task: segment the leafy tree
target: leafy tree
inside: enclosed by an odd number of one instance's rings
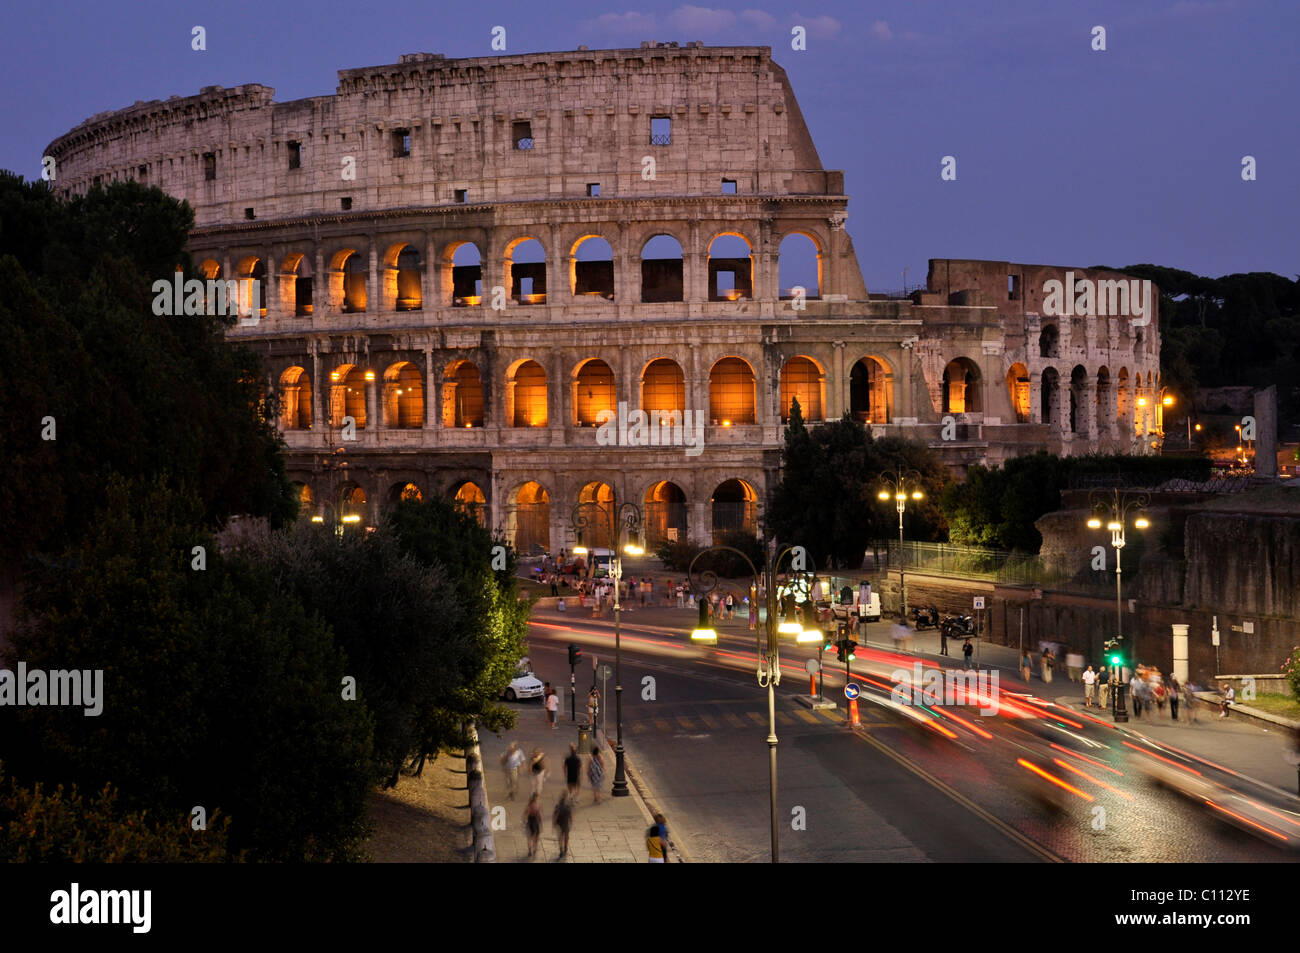
[[[138,488],[115,478],[82,544],[41,560],[27,576],[23,604],[24,624],[13,640],[12,660],[23,659],[30,668],[102,670],[102,714],[88,717],[80,707],[0,708],[0,755],[20,783],[70,783],[94,791],[109,783],[120,789],[124,809],[168,818],[202,805],[211,818],[218,809],[230,818],[230,846],[256,860],[342,860],[357,857],[364,830],[364,800],[371,769],[371,721],[362,703],[343,699],[342,680],[347,671],[327,626],[275,587],[263,565],[222,557],[198,523],[200,503],[155,483]],[[204,546],[205,568],[196,568],[195,546]]]
[[[780,482],[774,487],[766,514],[766,529],[784,544],[804,544],[819,568],[857,568],[870,542],[892,534],[894,511],[877,500],[884,471],[915,469],[920,472],[927,497],[920,505],[909,504],[905,525],[910,538],[936,539],[943,533],[943,520],[934,500],[949,478],[938,456],[924,445],[898,438],[875,440],[863,425],[847,414],[839,421],[821,424],[810,432],[804,424],[798,403],[794,400],[785,436]]]

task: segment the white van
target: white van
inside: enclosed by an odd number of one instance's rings
[[[855,625],[859,622],[878,622],[881,618],[881,605],[879,593],[874,592],[868,581],[863,580],[856,589],[844,585],[834,595],[832,606],[833,617],[839,622],[846,622]]]

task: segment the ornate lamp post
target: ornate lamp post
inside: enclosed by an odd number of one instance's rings
[[[624,748],[622,738],[621,703],[622,694],[621,675],[621,600],[622,552],[626,551],[629,555],[641,555],[644,551],[641,510],[635,503],[627,502],[620,505],[611,502],[611,510],[598,503],[579,504],[574,508],[571,519],[576,531],[578,542],[581,543],[583,530],[589,525],[589,518],[582,512],[583,506],[593,506],[604,514],[609,520],[612,547],[610,573],[614,581],[616,740],[615,751],[616,763],[611,792],[613,797],[627,797],[630,793],[626,777]],[[628,541],[620,551],[619,544],[626,534]]]
[[[1130,493],[1115,487],[1110,495],[1093,493],[1090,497],[1095,515],[1086,522],[1089,529],[1108,529],[1111,534],[1111,543],[1116,553],[1116,602],[1117,624],[1116,644],[1122,661],[1126,653],[1130,663],[1136,663],[1135,638],[1131,640],[1129,650],[1125,652],[1122,630],[1122,570],[1121,555],[1126,543],[1126,524],[1132,510],[1137,512],[1132,524],[1138,529],[1145,530],[1150,525],[1144,512],[1151,499],[1146,492]],[[1112,709],[1115,722],[1128,722],[1128,717],[1123,696],[1124,686],[1116,665],[1112,664]]]
[[[908,499],[919,501],[925,497],[920,488],[922,480],[920,473],[915,470],[900,470],[881,473],[882,482],[890,489],[882,489],[878,495],[878,499],[884,502],[894,500],[899,519],[900,617],[905,620],[907,611],[904,566],[905,559],[903,549],[903,518]]]
[[[769,725],[767,741],[769,752],[769,789],[771,832],[771,859],[773,863],[779,862],[779,823],[777,803],[777,743],[775,712],[775,688],[780,681],[779,639],[783,634],[799,642],[822,642],[821,633],[815,629],[804,630],[792,617],[777,622],[777,601],[778,574],[780,563],[787,555],[791,555],[792,568],[802,572],[809,560],[803,546],[790,546],[776,553],[774,542],[765,547],[768,554],[764,569],[761,575],[747,555],[734,547],[718,545],[703,550],[694,557],[688,569],[688,575],[698,599],[706,598],[718,585],[718,574],[711,569],[697,568],[700,559],[707,554],[726,552],[739,556],[750,569],[752,580],[762,578],[765,586],[765,621],[760,634],[756,632],[757,678],[759,686],[767,690]]]

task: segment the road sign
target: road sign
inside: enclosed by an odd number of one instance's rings
[[[973,598],[973,608],[981,610],[985,609],[985,597],[978,596]]]
[[[813,674],[820,670],[820,663],[815,659],[807,659],[805,665],[806,673]]]
[[[844,690],[846,698],[853,700],[859,697],[860,691],[860,687],[858,684],[850,682],[845,685]]]

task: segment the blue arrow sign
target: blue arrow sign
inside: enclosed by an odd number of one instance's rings
[[[860,687],[857,683],[849,683],[845,684],[844,691],[846,698],[852,700],[858,698],[860,693]]]

